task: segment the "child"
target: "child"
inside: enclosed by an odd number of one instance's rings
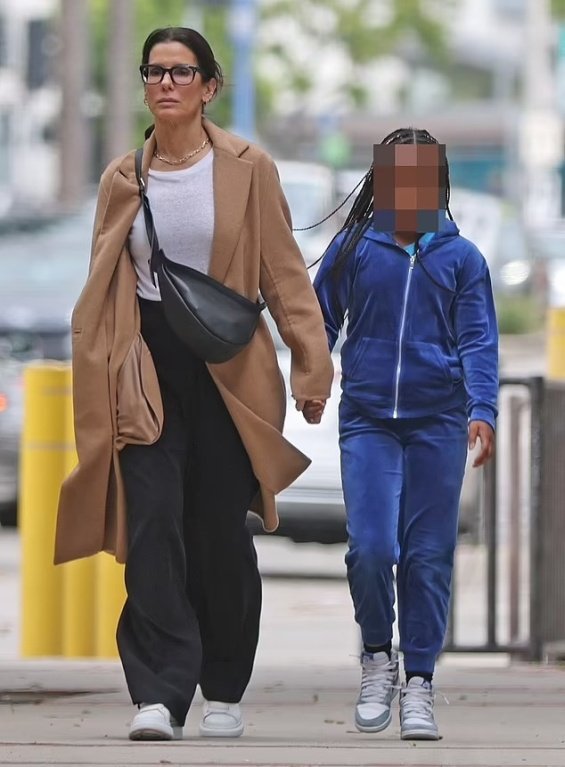
[[[347,575],[363,642],[361,690],[354,714],[357,730],[379,733],[388,726],[399,679],[399,658],[391,646],[394,619],[393,565],[397,565],[400,649],[403,653],[406,682],[400,693],[401,739],[439,739],[433,712],[432,676],[445,634],[458,523],[458,509],[467,451],[479,438],[481,450],[473,466],[483,465],[493,453],[498,386],[498,335],[490,278],[485,260],[474,244],[460,236],[449,210],[449,177],[445,149],[426,130],[397,129],[375,147],[374,160],[344,226],[327,250],[314,284],[324,315],[330,350],[347,317],[347,337],[342,348],[342,394],[339,411],[341,466],[348,532]],[[322,403],[311,402],[304,417],[317,419],[323,410]]]

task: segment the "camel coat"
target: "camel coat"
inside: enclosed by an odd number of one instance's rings
[[[136,293],[137,278],[127,246],[129,232],[141,204],[134,169],[133,151],[109,164],[101,179],[94,229],[89,276],[72,316],[73,358],[73,398],[78,465],[61,487],[56,534],[55,560],[56,564],[105,551],[113,553],[118,561],[125,562],[127,551],[125,498],[119,463],[119,451],[127,444],[150,444],[158,439],[163,425],[163,411],[158,381],[149,350],[140,334],[140,319]],[[204,120],[204,125],[213,143],[215,220],[210,275],[255,301],[260,291],[291,354],[291,390],[297,401],[329,397],[333,371],[321,312],[300,252],[292,235],[289,211],[271,158],[257,147]],[[207,365],[245,446],[261,488],[252,508],[262,517],[264,529],[271,532],[279,525],[274,497],[304,471],[311,461],[282,436],[286,395],[271,335],[263,318],[250,344],[230,362]],[[152,135],[144,146],[143,171],[146,178],[156,139]]]

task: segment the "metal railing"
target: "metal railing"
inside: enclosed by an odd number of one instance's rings
[[[508,653],[539,661],[542,657],[547,636],[544,614],[544,580],[547,576],[543,551],[545,516],[542,512],[546,442],[544,436],[546,383],[542,377],[505,377],[500,380],[501,403],[497,432],[497,449],[494,457],[483,470],[481,513],[481,529],[478,539],[466,552],[474,577],[482,566],[483,574],[477,579],[484,591],[483,627],[482,636],[477,642],[461,641],[457,627],[457,612],[470,606],[462,603],[464,587],[457,566],[454,570],[450,614],[444,652],[461,652]]]

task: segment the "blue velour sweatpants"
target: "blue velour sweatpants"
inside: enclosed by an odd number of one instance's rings
[[[400,645],[406,671],[432,672],[445,637],[454,554],[457,536],[459,502],[467,454],[468,432],[466,412],[460,409],[420,418],[400,419],[379,419],[368,417],[343,400],[340,406],[340,439],[342,480],[347,517],[348,549],[346,556],[347,573],[357,621],[365,644],[377,647],[391,641],[395,617],[393,567],[396,563]]]

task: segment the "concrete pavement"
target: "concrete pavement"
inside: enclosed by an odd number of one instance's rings
[[[126,740],[131,709],[119,665],[114,662],[68,661],[54,660],[0,663],[2,694],[0,701],[0,765],[192,765],[276,767],[404,765],[559,767],[565,765],[565,671],[556,668],[522,665],[501,667],[500,662],[461,658],[443,660],[437,674],[437,685],[450,704],[439,694],[435,713],[444,739],[437,743],[400,742],[397,712],[389,729],[378,735],[358,734],[352,724],[352,711],[359,671],[354,660],[338,666],[318,665],[314,653],[309,663],[259,665],[244,701],[246,732],[241,739],[215,742],[196,738],[200,698],[196,700],[189,715],[183,742],[134,744]]]
[[[397,700],[392,724],[386,732],[376,735],[358,734],[353,725],[353,708],[360,678],[356,655],[358,643],[346,581],[343,577],[343,547],[294,546],[271,538],[257,541],[264,582],[264,605],[261,636],[254,676],[244,700],[246,733],[235,741],[206,741],[196,737],[201,699],[195,699],[182,742],[138,744],[127,741],[128,723],[133,713],[119,662],[53,659],[21,660],[18,647],[19,587],[18,534],[0,530],[0,765],[41,767],[45,765],[179,765],[228,767],[329,767],[411,765],[432,765],[446,767],[565,767],[565,667],[509,663],[507,656],[444,656],[438,665],[436,715],[444,739],[437,743],[400,742]],[[460,602],[465,636],[476,621],[480,589],[472,577],[478,563],[471,559],[460,569],[459,578],[465,588]]]

